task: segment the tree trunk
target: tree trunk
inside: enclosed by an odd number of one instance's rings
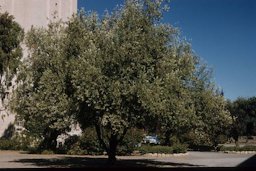
[[[239,146],[239,141],[238,143],[239,135],[239,134],[236,128],[235,128],[233,132],[233,137],[235,141],[236,146]]]
[[[168,146],[170,145],[170,144],[171,130],[170,132],[169,130],[165,132],[165,140],[164,144]]]
[[[118,142],[117,137],[117,135],[114,135],[112,134],[109,141],[109,147],[107,152],[108,156],[108,164],[113,165],[116,161],[116,155]]]
[[[41,150],[50,150],[55,151],[57,146],[57,138],[59,134],[59,132],[54,130],[47,130],[45,134],[44,139],[41,143],[39,147],[40,147]]]

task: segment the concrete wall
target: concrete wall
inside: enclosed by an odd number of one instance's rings
[[[42,27],[46,26],[49,22],[50,20],[61,19],[65,21],[66,20],[74,13],[76,13],[77,9],[77,0],[0,0],[0,11],[2,12],[7,11],[15,17],[15,19],[26,31],[30,29],[32,25]]]
[[[0,0],[0,12],[2,13],[6,11],[14,16],[14,20],[20,24],[26,32],[30,29],[32,25],[35,27],[46,27],[50,21],[55,21],[60,19],[64,21],[68,20],[72,15],[77,12],[77,0]],[[14,123],[15,115],[10,113],[7,115],[7,111],[5,111],[0,100],[0,138],[3,134],[3,133],[10,123]],[[28,54],[25,52],[24,50],[24,54]],[[2,120],[2,116],[6,116],[3,118]]]

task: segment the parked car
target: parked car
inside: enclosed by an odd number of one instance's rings
[[[156,135],[154,136],[149,135],[145,136],[145,138],[143,139],[143,143],[156,144],[156,145],[161,143],[160,142],[160,141]]]

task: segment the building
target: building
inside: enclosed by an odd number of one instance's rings
[[[29,30],[32,26],[35,27],[45,27],[51,22],[49,21],[54,21],[58,20],[67,21],[73,14],[77,12],[77,0],[0,0],[0,12],[3,13],[7,11],[10,14],[14,16],[14,20],[20,24],[22,28],[24,28],[25,32]],[[0,103],[0,138],[2,136],[9,125],[14,123],[15,115],[7,111],[3,106],[1,102]],[[20,129],[21,124],[16,126]],[[26,52],[24,52],[24,56],[26,56]]]
[[[73,13],[76,13],[77,9],[77,0],[0,0],[0,11],[2,12],[6,11],[13,15],[15,17],[15,21],[17,21],[25,30],[26,31],[30,29],[32,25],[38,27],[42,27],[47,26],[48,23],[56,19],[61,19],[64,21],[71,17]]]

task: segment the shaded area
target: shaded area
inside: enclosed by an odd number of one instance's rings
[[[44,158],[38,159],[20,159],[12,162],[19,162],[23,163],[30,164],[41,167],[60,168],[71,168],[92,167],[96,168],[100,167],[198,167],[202,165],[195,165],[187,163],[181,163],[165,162],[157,161],[149,159],[118,159],[116,163],[113,165],[108,165],[107,162],[107,158],[99,158],[79,157],[62,157],[64,158],[46,159],[42,159]]]
[[[243,162],[236,167],[256,167],[256,155],[253,155],[253,156]]]
[[[10,123],[6,129],[5,129],[3,134],[1,138],[0,136],[0,138],[8,139],[11,139],[15,133],[15,127],[13,123]]]

